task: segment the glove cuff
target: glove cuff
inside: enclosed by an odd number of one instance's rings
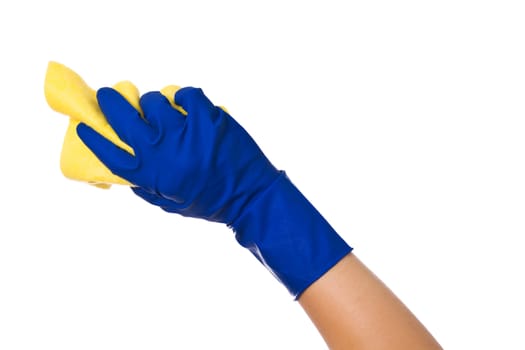
[[[292,183],[282,170],[279,177],[244,209],[242,215],[231,224],[238,242],[253,253],[256,258],[286,287],[296,300],[302,292],[344,257],[351,252],[352,248],[344,241],[313,206]]]

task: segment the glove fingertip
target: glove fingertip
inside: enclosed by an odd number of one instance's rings
[[[79,138],[83,141],[90,137],[90,135],[94,132],[95,132],[91,127],[86,124],[82,122],[76,126],[76,132]]]
[[[165,97],[158,91],[150,91],[142,95],[139,102],[141,107],[144,111],[150,110],[163,103],[169,103]]]
[[[181,88],[175,92],[175,94],[174,99],[176,104],[181,106],[186,109],[188,106],[188,104],[194,102],[194,100],[199,98],[200,97],[204,96],[204,91],[200,88],[193,87],[189,86],[191,87],[185,87]]]
[[[117,91],[110,87],[103,87],[99,89],[98,89],[96,93],[97,101],[99,101],[99,103],[102,101],[104,101],[114,97],[115,94],[119,94],[118,93]]]

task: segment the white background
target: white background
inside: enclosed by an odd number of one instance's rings
[[[44,101],[43,84],[47,62],[54,59],[76,70],[94,89],[128,78],[144,92],[172,84],[200,86],[215,103],[224,105],[252,135],[277,167],[285,169],[295,183],[352,246],[359,257],[397,294],[447,349],[524,349],[525,296],[523,241],[525,230],[525,11],[521,1],[266,1],[257,3],[244,1],[108,1],[4,1],[0,6],[1,187],[0,236],[0,349],[199,349],[220,348],[281,349],[323,349],[325,344],[297,303],[249,253],[238,246],[231,232],[224,226],[171,215],[147,204],[122,187],[104,191],[63,178],[59,168],[59,153],[68,118],[53,112]]]

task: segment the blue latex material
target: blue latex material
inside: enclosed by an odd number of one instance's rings
[[[278,171],[269,161],[248,133],[225,111],[213,105],[200,89],[188,87],[178,90],[174,101],[188,112],[187,117],[172,107],[167,99],[158,92],[150,92],[141,97],[140,103],[145,119],[116,91],[110,88],[102,88],[97,93],[99,106],[112,127],[122,140],[134,149],[134,156],[119,148],[85,124],[79,124],[77,131],[80,138],[112,172],[134,184],[133,191],[147,201],[169,212],[224,223],[233,228],[239,243],[250,250],[288,289],[296,299],[306,288],[352,250],[290,181],[284,172]]]

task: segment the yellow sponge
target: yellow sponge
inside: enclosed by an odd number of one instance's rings
[[[131,185],[127,181],[115,175],[103,164],[98,159],[77,136],[76,127],[80,122],[85,123],[119,147],[133,154],[133,149],[121,140],[108,123],[100,109],[96,97],[96,92],[88,86],[80,76],[66,66],[56,62],[49,62],[45,79],[45,97],[50,107],[54,110],[70,117],[69,123],[64,140],[61,155],[60,164],[62,173],[68,178],[86,182],[101,188],[108,188],[113,184]],[[130,81],[123,81],[112,87],[122,94],[140,113],[139,98],[139,90]],[[171,84],[160,91],[168,99],[173,106],[186,115],[185,111],[179,106],[175,105],[173,98],[175,93],[180,87]]]

